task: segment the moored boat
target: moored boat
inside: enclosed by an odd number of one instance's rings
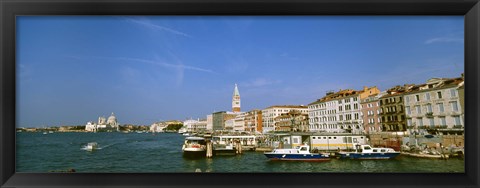
[[[391,148],[374,148],[369,145],[363,145],[365,144],[362,145],[355,145],[355,151],[351,152],[339,152],[340,158],[343,159],[392,159],[396,157],[401,153]]]
[[[187,137],[186,136],[185,141],[182,147],[183,155],[187,157],[205,157],[206,155],[206,142],[205,138],[201,137]]]
[[[315,153],[311,153],[310,151],[310,147],[307,145],[302,145],[298,146],[294,149],[274,149],[273,151],[269,152],[265,152],[264,155],[271,160],[277,160],[296,161],[325,161],[330,160],[329,155],[327,154]]]

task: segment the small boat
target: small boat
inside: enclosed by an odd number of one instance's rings
[[[449,157],[449,155],[445,154],[436,154],[420,153],[412,153],[404,152],[401,154],[406,156],[420,158],[437,159],[448,159]]]
[[[47,132],[43,132],[44,135],[49,133],[47,133]]]
[[[264,155],[271,160],[279,160],[298,161],[325,161],[330,160],[329,155],[327,154],[315,153],[311,153],[310,151],[310,147],[307,145],[300,145],[302,146],[298,146],[294,149],[274,149],[273,151],[269,152],[265,152]]]
[[[392,159],[396,157],[401,153],[391,148],[373,148],[369,145],[355,145],[355,151],[351,152],[339,152],[340,158],[343,159]]]
[[[96,150],[98,147],[98,143],[94,142],[89,142],[91,143],[88,143],[85,147],[86,150],[91,151]]]
[[[205,157],[206,155],[206,142],[205,138],[201,137],[186,137],[184,143],[182,147],[183,155],[186,157]]]

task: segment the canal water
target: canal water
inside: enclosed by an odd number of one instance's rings
[[[215,156],[211,158],[190,159],[182,157],[181,147],[185,136],[174,133],[162,133],[158,134],[144,133],[53,133],[49,134],[21,132],[16,136],[16,172],[41,172],[64,171],[74,168],[76,172],[97,173],[117,172],[121,173],[156,172],[195,172],[198,168],[203,172],[313,172],[317,173],[332,172],[405,172],[411,173],[420,172],[436,172],[461,173],[465,171],[464,161],[460,159],[437,160],[433,159],[422,159],[400,156],[392,160],[341,160],[335,159],[325,162],[270,161],[260,152],[248,151],[236,156]],[[88,142],[96,142],[100,145],[97,151],[88,151],[83,148]]]

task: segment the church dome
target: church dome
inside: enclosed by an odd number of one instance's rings
[[[107,123],[113,123],[117,121],[115,116],[113,112],[112,111],[111,117],[110,115],[107,121]]]

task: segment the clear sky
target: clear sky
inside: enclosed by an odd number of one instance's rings
[[[242,111],[265,108],[272,105],[306,105],[324,96],[326,91],[344,89],[361,89],[365,86],[378,86],[382,91],[394,86],[408,83],[419,84],[433,77],[459,77],[464,70],[464,16],[364,16],[360,17],[340,16],[297,16],[293,17],[277,16],[248,17],[244,16],[156,16],[149,17],[79,16],[22,16],[17,18],[17,127],[35,127],[69,125],[84,125],[88,121],[96,121],[100,115],[107,117],[114,111],[120,124],[149,125],[156,121],[192,118],[203,118],[215,111],[230,111],[234,84],[238,84],[241,97]]]

